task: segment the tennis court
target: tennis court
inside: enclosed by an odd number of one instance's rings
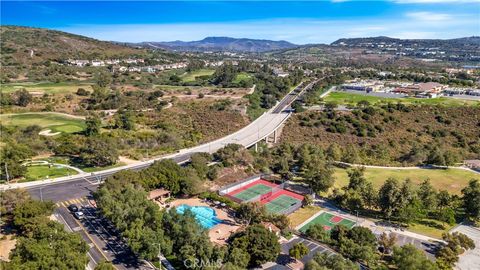
[[[278,185],[263,179],[259,179],[246,183],[240,183],[238,188],[235,186],[229,186],[223,189],[225,191],[231,191],[227,193],[223,193],[223,195],[239,203],[246,202],[253,202],[258,201],[265,206],[268,212],[278,214],[288,214],[301,207],[304,197],[299,194],[283,189],[283,184]]]
[[[271,213],[279,213],[289,208],[299,202],[299,200],[290,196],[286,195],[281,195],[276,198],[272,200],[265,204],[266,210]]]
[[[246,201],[251,199],[257,196],[268,193],[272,190],[272,187],[262,184],[257,184],[255,185],[250,187],[238,193],[231,195],[243,201]]]
[[[300,232],[305,233],[309,227],[315,224],[319,224],[323,225],[323,226],[326,231],[330,231],[334,226],[338,225],[342,225],[350,229],[351,228],[355,225],[355,222],[351,220],[326,212],[323,212],[312,220],[303,226],[299,229]]]
[[[259,179],[244,186],[234,190],[227,194],[229,196],[237,199],[243,202],[244,201],[248,201],[254,198],[271,192],[273,187],[277,186],[273,183],[269,182],[262,179]]]

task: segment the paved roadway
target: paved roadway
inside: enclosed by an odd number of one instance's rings
[[[315,81],[304,87],[302,83],[294,89],[288,94],[273,108],[245,127],[231,134],[217,140],[194,147],[181,150],[173,154],[151,160],[92,173],[86,173],[44,181],[30,182],[1,186],[2,189],[23,187],[27,189],[35,199],[51,200],[55,202],[84,197],[97,188],[99,181],[104,179],[118,171],[127,169],[134,170],[139,170],[150,166],[154,161],[167,158],[171,158],[180,164],[188,161],[191,155],[198,152],[207,152],[212,153],[230,143],[240,144],[246,147],[250,147],[268,136],[288,119],[291,113],[290,104],[297,98],[307,89],[313,85]]]
[[[86,173],[54,180],[31,183],[14,184],[0,188],[12,188],[25,187],[33,197],[42,200],[50,200],[56,202],[59,207],[55,210],[55,215],[69,230],[78,232],[91,248],[88,253],[89,259],[88,268],[93,269],[95,265],[103,259],[114,262],[117,269],[139,269],[138,262],[109,223],[97,215],[95,208],[85,202],[83,198],[90,196],[92,192],[96,190],[100,181],[117,172],[124,169],[138,170],[148,167],[156,160],[170,158],[180,164],[188,161],[191,155],[198,152],[207,152],[212,153],[230,143],[234,143],[249,147],[267,137],[287,120],[291,113],[290,104],[314,83],[310,83],[304,88],[300,85],[290,92],[273,108],[245,127],[234,133],[217,140],[191,148],[181,150],[176,153],[147,161],[93,173]],[[66,208],[68,201],[82,199],[83,210],[86,216],[81,222],[75,219]]]
[[[54,214],[57,219],[64,224],[67,230],[79,233],[83,240],[88,244],[89,248],[88,254],[89,260],[88,269],[94,269],[97,264],[103,260],[111,261],[114,265],[116,269],[122,270],[127,269],[152,269],[140,262],[123,241],[113,225],[107,220],[98,215],[95,207],[85,198],[81,198],[56,203],[58,204]],[[76,204],[81,210],[85,214],[85,218],[81,220],[77,220],[67,208],[71,204]]]

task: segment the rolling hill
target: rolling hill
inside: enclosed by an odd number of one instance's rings
[[[298,47],[296,45],[286,41],[259,40],[255,39],[241,38],[240,39],[228,37],[208,37],[198,41],[191,41],[187,42],[183,41],[161,42],[142,42],[134,45],[150,48],[160,48],[172,50],[187,51],[222,51],[245,52],[252,52],[252,53],[286,49]]]
[[[86,59],[104,58],[125,55],[141,54],[142,50],[136,49],[131,47],[77,35],[59,31],[37,28],[14,26],[0,26],[0,33],[1,39],[0,43],[1,49],[1,62],[3,66],[14,66],[37,63],[41,63],[47,60],[55,60],[71,58]]]

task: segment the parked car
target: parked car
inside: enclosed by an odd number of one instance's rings
[[[74,213],[79,211],[79,209],[77,205],[73,204],[72,204],[67,207],[70,211]]]
[[[74,213],[75,218],[77,218],[79,220],[83,219],[85,216],[83,212],[79,211],[75,212]]]

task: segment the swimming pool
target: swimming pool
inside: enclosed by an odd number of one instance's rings
[[[199,224],[203,227],[207,229],[210,229],[218,224],[222,223],[222,220],[221,220],[216,217],[216,213],[214,209],[210,207],[204,206],[191,206],[183,204],[176,208],[178,213],[179,213],[183,214],[187,209],[191,211],[194,214],[195,218]]]

